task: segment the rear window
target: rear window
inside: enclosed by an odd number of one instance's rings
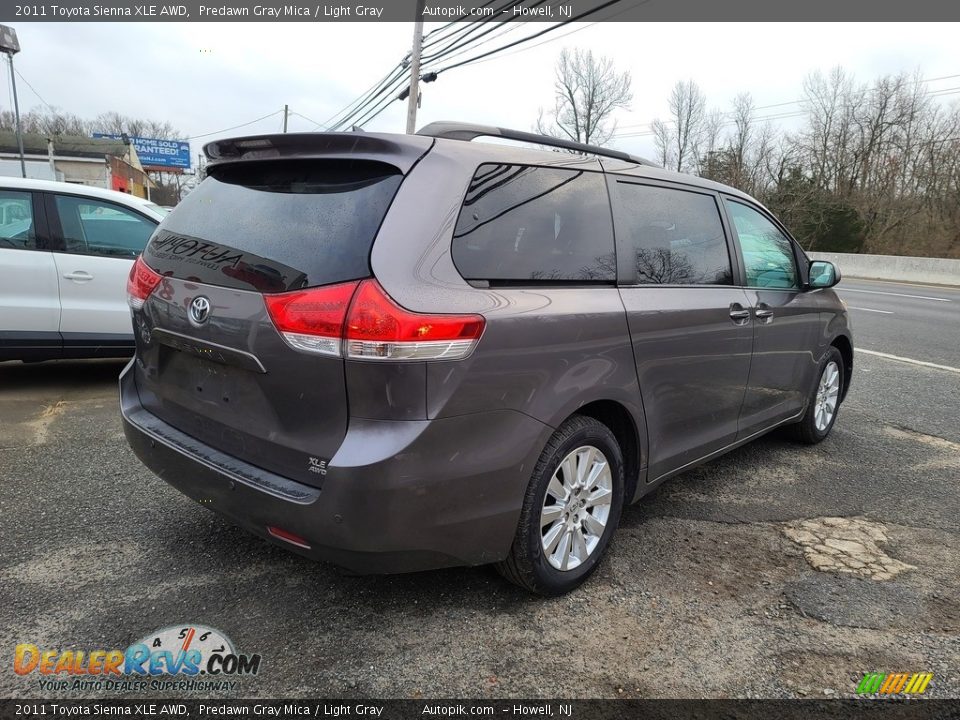
[[[455,265],[464,279],[506,283],[527,284],[533,282],[614,282],[617,275],[609,204],[603,174],[574,170],[513,165],[483,165],[477,171],[469,187],[455,228],[452,252]]]
[[[145,252],[148,264],[161,273],[217,285],[271,292],[335,283],[370,276],[369,255],[375,236],[403,178],[398,169],[384,163],[346,160],[302,160],[247,163],[217,168],[168,215]]]

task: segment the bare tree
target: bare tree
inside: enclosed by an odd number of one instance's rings
[[[51,137],[70,135],[87,137],[93,133],[117,134],[126,133],[131,136],[138,136],[162,139],[179,139],[183,135],[171,123],[125,116],[115,111],[103,113],[91,121],[49,106],[43,109],[34,109],[21,115],[21,123],[24,132],[41,134]],[[0,129],[12,129],[16,126],[12,111],[4,111],[0,113]]]
[[[89,135],[89,123],[70,113],[63,112],[53,106],[42,110],[35,109],[21,115],[21,125],[23,132],[40,134],[50,137],[62,135]],[[15,129],[15,118],[13,112],[5,111],[0,114],[0,129],[10,130]]]
[[[651,130],[654,138],[654,142],[656,149],[656,159],[659,164],[664,167],[669,167],[673,165],[673,131],[668,122],[657,118],[651,123]]]
[[[807,249],[960,257],[960,104],[947,105],[941,102],[919,74],[897,74],[861,83],[840,67],[826,73],[814,72],[804,82],[800,127],[790,133],[759,120],[750,95],[738,95],[728,113],[707,112],[703,95],[692,81],[677,83],[669,99],[670,117],[653,122],[652,133],[659,160],[667,167],[705,176],[737,187],[761,199],[787,222]]]
[[[707,129],[706,99],[694,81],[679,81],[674,87],[669,100],[670,120],[665,121],[658,119],[654,120],[652,127],[658,158],[665,167],[683,172],[697,172],[705,159],[703,142]]]
[[[146,137],[160,139],[181,139],[182,135],[171,123],[132,117],[123,115],[115,111],[100,114],[91,125],[99,132],[118,135],[124,133],[137,137]]]
[[[555,90],[555,104],[553,110],[546,114],[541,110],[536,126],[538,132],[560,138],[564,138],[579,142],[601,145],[609,141],[616,129],[616,124],[612,117],[616,110],[627,108],[632,100],[631,77],[629,71],[618,72],[609,58],[595,57],[591,50],[563,49],[556,65]]]
[[[713,109],[706,114],[697,151],[697,173],[702,175],[708,161],[720,148],[722,129],[724,125],[724,115],[719,109]]]

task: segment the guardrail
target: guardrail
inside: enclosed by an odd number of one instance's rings
[[[840,268],[842,276],[856,278],[960,286],[960,259],[950,259],[919,257],[840,253],[808,252],[808,256],[812,259],[826,260],[832,262]]]

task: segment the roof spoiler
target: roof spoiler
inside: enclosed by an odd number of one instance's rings
[[[396,166],[404,175],[429,150],[433,143],[431,139],[410,135],[385,135],[370,133],[337,132],[333,133],[301,133],[275,134],[214,140],[203,147],[210,168],[228,164],[276,159],[309,159],[342,157],[353,159],[384,162]]]

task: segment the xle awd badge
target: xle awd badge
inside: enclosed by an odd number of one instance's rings
[[[211,308],[211,304],[208,298],[204,296],[196,296],[190,304],[188,311],[188,315],[191,323],[197,326],[201,325],[206,322],[209,316]]]

